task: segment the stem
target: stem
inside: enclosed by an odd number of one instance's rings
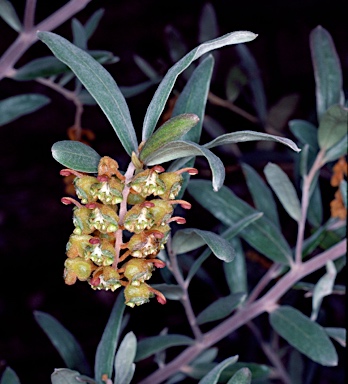
[[[167,365],[159,369],[138,384],[158,384],[179,371],[182,366],[189,363],[203,351],[210,347],[243,325],[247,323],[261,314],[268,311],[273,308],[278,300],[298,281],[322,267],[330,260],[334,260],[345,254],[347,246],[345,240],[343,240],[328,250],[316,256],[307,262],[296,265],[273,286],[270,291],[258,300],[246,306],[229,318],[204,335],[200,341],[193,346],[189,347]]]
[[[26,2],[24,16],[24,29],[25,31],[29,31],[33,28],[34,24],[35,11],[36,7],[36,0],[27,0]]]

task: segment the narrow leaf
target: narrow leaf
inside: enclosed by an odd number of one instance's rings
[[[179,285],[171,284],[167,284],[161,283],[163,284],[151,284],[151,286],[155,289],[159,290],[166,298],[166,299],[173,300],[180,300],[182,297],[184,293],[182,289]]]
[[[324,149],[328,149],[336,144],[344,137],[347,132],[348,120],[348,110],[338,105],[334,105],[327,110],[325,114],[321,118],[318,130],[318,140],[320,148]]]
[[[134,374],[135,367],[134,360],[136,352],[137,345],[137,341],[135,336],[133,332],[129,332],[124,338],[121,343],[115,358],[115,375],[114,384],[129,384],[131,381]]]
[[[153,153],[165,145],[180,138],[198,123],[199,119],[195,114],[182,114],[174,117],[165,122],[146,142],[140,153],[139,159],[146,163],[148,158]]]
[[[157,352],[164,350],[170,347],[192,345],[194,341],[190,338],[186,336],[177,334],[167,334],[169,335],[164,335],[149,337],[139,341],[138,343],[136,356],[134,361],[137,362],[143,359],[152,355]]]
[[[59,322],[52,316],[46,313],[35,310],[34,315],[35,319],[47,336],[62,358],[68,368],[79,371],[88,375],[92,372],[86,358],[80,345],[74,336]]]
[[[7,366],[1,377],[1,379],[0,384],[20,384],[20,381],[16,373],[12,368],[8,367]]]
[[[199,381],[199,384],[215,384],[218,382],[221,372],[230,365],[236,363],[238,359],[238,356],[234,356],[229,358],[228,358],[223,361],[213,368],[211,372],[210,372]]]
[[[135,62],[139,68],[150,80],[154,80],[158,79],[160,75],[159,74],[148,62],[141,57],[137,55],[134,55],[133,57]]]
[[[148,108],[144,119],[142,140],[147,140],[151,135],[162,113],[168,98],[172,90],[177,77],[194,61],[206,53],[224,46],[232,44],[236,44],[250,41],[255,39],[257,35],[248,31],[239,31],[230,33],[218,38],[202,44],[187,54],[168,71],[155,93]]]
[[[79,48],[85,50],[87,49],[87,38],[84,27],[83,26],[80,22],[80,21],[75,18],[73,18],[71,23],[73,35],[73,44]]]
[[[122,319],[125,307],[123,295],[119,293],[111,312],[110,316],[105,328],[101,339],[98,345],[95,358],[95,378],[98,384],[103,384],[102,377],[105,373],[108,377],[112,377],[114,359],[116,348],[118,341]]]
[[[332,343],[323,328],[319,325],[311,320],[293,307],[287,306],[280,306],[274,311],[270,313],[270,323],[274,330],[288,342],[288,343],[314,361],[325,366],[336,366],[338,361],[337,353]]]
[[[93,379],[91,382],[91,379],[83,376],[81,376],[79,372],[74,370],[63,368],[58,368],[60,369],[55,369],[53,373],[51,375],[51,383],[54,384],[78,384],[82,382],[86,382],[88,382],[83,379],[87,378],[89,383],[93,383]]]
[[[186,228],[188,229],[178,230],[173,237],[172,245],[174,252],[178,254],[185,253],[197,248],[205,244],[208,245],[211,250],[217,258],[226,262],[231,262],[234,257],[234,249],[230,243],[220,236],[212,232],[208,231],[201,230],[193,228]]]
[[[252,374],[249,368],[245,367],[237,371],[233,376],[227,383],[228,384],[251,384]]]
[[[0,100],[0,126],[4,125],[13,121],[20,117],[36,111],[49,103],[50,99],[45,96],[38,94],[23,94],[21,95],[13,96],[6,99]]]
[[[343,328],[325,327],[324,329],[325,331],[328,335],[330,337],[337,341],[338,343],[344,347],[346,347],[346,330],[347,329]]]
[[[303,145],[308,144],[311,150],[316,152],[319,150],[317,138],[317,127],[307,121],[298,119],[295,119],[288,122],[290,130],[293,134],[299,141]]]
[[[170,57],[173,62],[177,62],[178,61],[187,53],[188,49],[183,37],[181,33],[171,25],[166,26],[164,33],[165,31],[166,42],[168,46],[168,49]],[[187,71],[190,71],[191,67],[190,69]]]
[[[19,33],[22,29],[22,25],[14,8],[11,2],[7,0],[0,0],[0,17],[12,28]]]
[[[325,152],[325,155],[323,159],[323,163],[326,163],[337,160],[339,158],[347,154],[348,142],[348,135],[346,134],[345,136],[334,145]]]
[[[68,140],[64,140],[54,143],[51,149],[53,158],[58,162],[68,168],[83,172],[90,173],[97,173],[98,169],[98,165],[101,157],[95,150],[85,144],[77,141]]]
[[[197,323],[201,325],[210,322],[222,319],[230,315],[236,307],[237,308],[245,299],[247,294],[239,292],[239,293],[232,294],[228,296],[224,297],[218,299],[203,310],[197,317]]]
[[[323,218],[323,206],[322,202],[320,186],[317,182],[316,184],[311,195],[309,205],[308,207],[307,218],[310,224],[315,227],[319,227],[321,225]]]
[[[295,189],[292,183],[289,178],[283,170],[277,165],[272,163],[268,163],[264,169],[264,172],[268,182],[279,199],[287,213],[295,220],[299,222],[301,218],[301,205]]]
[[[343,179],[344,180],[341,180],[339,188],[342,196],[343,203],[346,209],[347,209],[348,205],[347,192],[347,181]]]
[[[339,58],[336,51],[334,43],[331,36],[327,30],[320,26],[318,26],[310,32],[310,45],[316,88],[316,99],[318,120],[320,120],[322,116],[330,106],[341,103],[342,98],[342,87],[343,83],[342,76],[342,71]]]
[[[138,147],[135,131],[132,123],[128,107],[123,95],[111,75],[96,61],[87,53],[76,47],[67,40],[51,32],[38,32],[38,38],[42,40],[52,51],[55,56],[64,63],[69,66],[85,87],[95,99],[108,119],[115,131],[127,153],[131,155],[132,151],[136,151]]]
[[[218,26],[216,14],[214,8],[211,3],[207,3],[203,5],[200,17],[199,24],[199,34],[198,41],[201,43],[216,38],[218,35]]]
[[[144,92],[151,87],[159,82],[161,80],[158,78],[154,80],[148,80],[138,84],[131,86],[121,86],[120,89],[125,98],[130,98],[140,94]]]
[[[238,197],[226,187],[222,187],[216,194],[212,191],[208,182],[204,180],[191,180],[188,189],[190,194],[205,208],[214,216],[223,222],[226,226],[232,226],[240,220],[255,213],[259,213]],[[292,256],[291,249],[281,233],[268,219],[263,216],[256,221],[248,225],[240,234],[248,243],[260,252],[274,261],[287,264]]]
[[[104,14],[104,12],[105,10],[101,8],[93,13],[92,15],[87,21],[84,26],[87,39],[89,39],[94,33],[98,26],[100,21]]]

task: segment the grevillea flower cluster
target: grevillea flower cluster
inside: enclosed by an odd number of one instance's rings
[[[119,171],[118,163],[112,158],[105,156],[99,162],[97,175],[84,174],[71,169],[63,169],[60,173],[64,176],[75,175],[73,184],[79,201],[69,197],[62,198],[63,204],[74,204],[73,215],[74,230],[69,239],[66,249],[67,258],[64,265],[64,279],[66,284],[71,285],[78,280],[87,282],[94,290],[114,290],[124,285],[125,304],[131,307],[148,302],[150,298],[156,296],[159,303],[164,304],[166,300],[163,294],[146,283],[151,277],[154,269],[165,267],[165,263],[156,257],[167,241],[171,230],[169,223],[175,221],[180,224],[186,223],[184,218],[173,215],[175,205],[179,204],[187,210],[191,207],[190,203],[176,199],[183,183],[182,173],[196,174],[197,170],[193,168],[186,168],[173,172],[166,172],[160,165],[144,169],[143,165],[133,155],[132,162],[124,175]]]

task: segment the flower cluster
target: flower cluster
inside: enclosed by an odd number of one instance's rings
[[[61,198],[64,204],[75,204],[73,211],[73,219],[74,229],[67,244],[64,274],[65,283],[69,285],[74,284],[77,280],[87,281],[93,289],[114,291],[121,286],[125,287],[125,304],[131,307],[148,302],[150,298],[156,296],[161,305],[167,301],[162,293],[156,290],[145,282],[150,279],[155,268],[165,268],[165,263],[156,257],[167,241],[170,233],[169,222],[185,223],[185,218],[173,216],[174,205],[179,204],[188,210],[191,206],[189,202],[175,199],[180,191],[183,180],[182,173],[198,174],[195,168],[185,168],[175,172],[166,172],[160,165],[145,169],[136,167],[131,163],[131,175],[124,175],[119,171],[117,162],[106,155],[99,161],[98,174],[94,176],[63,168],[61,175],[66,176],[75,175],[73,184],[79,201],[69,197]],[[125,237],[129,238],[127,242],[123,242]]]

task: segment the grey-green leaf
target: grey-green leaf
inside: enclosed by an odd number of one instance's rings
[[[19,33],[22,29],[22,25],[14,8],[11,2],[7,0],[0,0],[0,17],[12,28]]]
[[[164,350],[170,347],[192,345],[194,341],[190,338],[186,336],[177,334],[167,334],[169,335],[164,335],[149,337],[139,341],[138,343],[136,356],[135,363],[143,359],[152,355],[157,352]]]
[[[318,26],[310,32],[310,46],[316,86],[316,99],[318,120],[320,120],[322,116],[327,110],[331,106],[335,104],[339,104],[343,101],[342,98],[343,93],[342,88],[343,82],[342,75],[342,71],[339,58],[335,48],[335,45],[329,32],[321,26]]]
[[[129,384],[133,377],[135,369],[134,359],[136,354],[137,342],[136,338],[133,332],[128,332],[122,341],[116,355],[115,360],[115,375],[114,384]]]
[[[93,13],[92,15],[87,21],[84,26],[87,39],[89,39],[93,34],[97,28],[102,17],[103,17],[104,13],[104,9],[101,8]]]
[[[82,376],[81,376],[79,372],[74,370],[63,368],[58,368],[60,369],[55,369],[53,373],[51,375],[51,383],[54,384],[77,384],[81,383]],[[94,382],[92,381],[88,381],[92,383]]]
[[[324,329],[325,331],[329,336],[330,337],[337,341],[338,343],[344,347],[346,347],[346,329],[344,328],[329,327],[325,327]]]
[[[98,169],[98,165],[101,157],[95,150],[83,143],[76,141],[66,140],[65,140],[54,143],[51,149],[53,158],[61,164],[68,168],[83,172],[90,173],[97,173]]]
[[[287,213],[295,220],[299,222],[301,218],[301,205],[295,189],[292,183],[289,178],[283,170],[277,165],[272,163],[268,163],[264,169],[264,172],[268,182],[277,196]]]
[[[230,315],[233,311],[236,308],[244,301],[246,297],[245,293],[240,292],[238,293],[232,294],[228,296],[224,297],[218,299],[203,310],[197,317],[197,323],[201,325],[210,322],[222,319]]]
[[[325,366],[336,366],[338,362],[338,357],[335,348],[324,330],[320,325],[312,321],[295,308],[288,306],[280,306],[274,311],[270,313],[270,323],[274,330],[288,342],[288,343],[314,361]]]
[[[227,383],[228,384],[251,384],[252,374],[249,368],[245,367],[238,370]]]
[[[232,44],[236,44],[250,41],[255,39],[257,35],[248,31],[237,31],[225,35],[216,39],[203,43],[187,54],[170,69],[165,76],[156,91],[147,110],[143,125],[143,129],[142,140],[147,140],[151,135],[155,128],[160,117],[177,78],[192,62],[206,53],[224,46]]]
[[[223,187],[216,193],[212,191],[208,182],[204,180],[191,180],[188,189],[189,193],[205,208],[214,216],[223,222],[226,226],[232,226],[240,220],[246,217],[259,212],[255,210],[232,192],[227,187]],[[248,225],[240,234],[249,244],[269,258],[274,261],[287,264],[292,257],[292,252],[288,244],[282,234],[268,219],[263,216],[254,222]]]
[[[4,125],[13,121],[20,117],[36,111],[41,108],[48,104],[51,100],[47,97],[39,94],[23,94],[21,95],[13,96],[6,99],[0,100],[0,126]]]
[[[339,158],[347,154],[348,142],[348,135],[346,134],[345,136],[334,145],[325,152],[325,155],[323,159],[323,163],[326,163],[337,160]]]
[[[139,157],[141,161],[147,163],[147,159],[156,151],[165,145],[180,138],[198,123],[199,119],[197,115],[189,113],[185,113],[174,117],[166,121],[162,126],[158,128],[155,132],[146,142],[140,153]]]
[[[238,359],[238,356],[234,356],[224,360],[215,367],[205,376],[199,381],[199,384],[216,384],[218,381],[222,371],[230,365],[236,363]]]
[[[173,284],[168,284],[162,283],[160,284],[151,284],[151,286],[155,289],[159,290],[166,298],[166,299],[173,300],[180,300],[182,297],[184,293],[182,289],[179,285]]]
[[[222,237],[212,232],[208,231],[201,230],[194,228],[186,228],[188,229],[178,230],[173,237],[172,246],[175,253],[180,254],[188,252],[197,248],[205,244],[207,244],[216,257],[226,262],[231,262],[234,257],[234,250],[231,244]]]
[[[80,345],[74,336],[59,322],[52,316],[46,313],[35,310],[34,315],[35,319],[46,334],[55,348],[62,358],[68,368],[79,371],[87,375],[91,373],[91,369]]]
[[[101,339],[98,345],[95,358],[95,378],[98,384],[104,384],[102,380],[102,375],[106,373],[108,377],[112,377],[114,358],[116,349],[118,342],[122,319],[125,307],[123,295],[119,293],[111,312],[110,316],[105,328]]]
[[[1,377],[1,379],[0,384],[20,384],[20,382],[19,378],[16,373],[12,368],[8,367],[7,366]]]
[[[73,35],[73,44],[79,48],[85,50],[87,49],[87,38],[86,33],[84,27],[80,22],[80,21],[75,18],[73,18],[71,22],[72,29]]]
[[[108,119],[115,131],[127,153],[131,155],[132,151],[137,151],[138,143],[128,107],[124,97],[111,75],[95,60],[86,52],[76,47],[67,40],[60,36],[50,32],[38,32],[38,38],[42,40],[52,51],[56,57],[71,68],[71,69],[89,92],[95,99]]]
[[[311,150],[317,152],[319,148],[317,138],[317,127],[307,121],[298,119],[294,119],[288,122],[290,130],[293,134],[299,141],[303,145],[308,144]]]

